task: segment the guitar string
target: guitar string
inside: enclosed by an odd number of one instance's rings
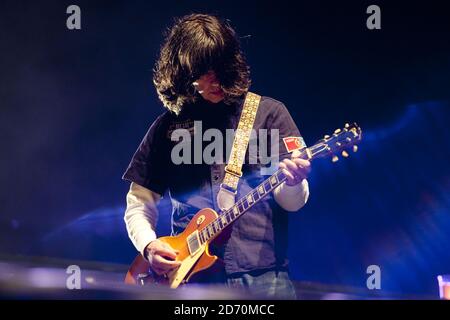
[[[248,210],[255,204],[283,182],[286,178],[280,168],[279,170],[270,177],[262,182],[262,183],[252,190],[246,195],[240,199],[228,210],[221,214],[201,230],[199,232],[205,241],[200,240],[201,244],[205,243],[215,236],[219,232],[231,224],[240,216]],[[300,157],[308,156],[308,149],[310,153],[309,158],[312,159],[319,153],[325,150],[326,153],[330,153],[329,144],[330,140],[324,140],[320,141],[311,147],[309,148],[305,148],[301,153]],[[278,182],[273,187],[269,180],[276,176]],[[227,224],[221,227],[219,223],[223,217],[225,217]],[[258,189],[263,185],[264,192],[262,196],[259,196]],[[253,200],[252,203],[247,202],[247,198],[251,195]],[[334,135],[334,139],[338,138],[342,138],[342,134]],[[236,207],[239,213],[237,217],[233,211]],[[282,175],[282,182],[278,176],[281,171]],[[351,130],[346,130],[342,133],[347,133]],[[269,187],[269,190],[266,190],[266,183]],[[258,194],[258,199],[254,199],[256,194]],[[243,208],[242,213],[239,207],[240,205]],[[210,237],[208,230],[212,230]],[[249,206],[245,209],[245,203]],[[215,225],[219,226],[216,231]],[[233,213],[234,218],[230,215]],[[228,223],[228,217],[230,221]]]
[[[286,177],[282,171],[282,169],[279,169],[272,175],[255,188],[251,190],[248,194],[241,198],[229,209],[221,214],[206,226],[199,232],[205,241],[200,238],[201,245],[208,241],[224,229],[229,225],[233,223],[235,220],[263,198],[286,180]],[[316,151],[323,146],[323,143],[317,143],[317,144],[308,149],[311,153],[311,158],[315,155]],[[262,185],[264,189],[264,194],[257,199],[255,199],[254,195],[257,194],[259,195],[258,190]],[[219,221],[223,218],[221,217],[225,217],[227,224],[224,226],[220,227]],[[273,187],[270,181],[273,177],[277,177],[277,182]],[[246,199],[251,195],[254,200],[251,204]],[[306,149],[302,151],[300,157],[304,157],[307,153]],[[237,217],[233,212],[234,208],[237,208],[239,213]],[[213,225],[217,225],[219,227],[216,231]],[[212,233],[210,237],[208,230],[212,230]],[[266,184],[270,185],[267,191],[266,189]],[[243,208],[242,213],[239,207],[240,205]],[[246,209],[244,205],[246,202],[248,206]],[[228,223],[228,218],[231,220]],[[233,214],[234,218],[230,215]]]

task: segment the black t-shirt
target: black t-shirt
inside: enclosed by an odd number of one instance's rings
[[[224,175],[225,161],[207,165],[201,158],[198,165],[199,145],[202,151],[212,142],[203,140],[201,135],[209,129],[217,129],[223,134],[224,140],[223,161],[226,154],[226,144],[232,145],[233,139],[226,139],[226,129],[236,129],[238,124],[244,100],[242,98],[228,105],[223,103],[211,104],[201,99],[193,104],[186,105],[178,116],[168,111],[158,117],[151,126],[134,155],[122,179],[136,183],[162,195],[168,191],[172,205],[172,236],[181,233],[194,215],[201,209],[209,207],[218,211],[216,200]],[[287,266],[286,251],[287,247],[288,215],[275,201],[271,194],[255,205],[237,220],[232,228],[231,234],[221,253],[228,274]],[[270,167],[264,157],[271,149],[272,129],[277,129],[279,133],[278,148],[278,157],[279,161],[290,156],[282,139],[286,137],[301,137],[298,129],[285,106],[280,102],[268,97],[262,97],[253,127],[257,134],[266,134],[268,145],[266,150],[257,147],[256,162],[248,148],[245,162],[242,168],[243,175],[239,183],[236,200],[244,196],[259,184],[271,174],[269,169],[266,173],[260,169]],[[175,129],[187,129],[191,135],[191,163],[174,164],[172,151],[179,141],[172,141],[171,137]]]

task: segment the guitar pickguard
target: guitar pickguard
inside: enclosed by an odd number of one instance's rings
[[[187,275],[194,265],[205,251],[206,245],[203,245],[198,249],[194,255],[190,255],[184,259],[182,263],[177,269],[173,271],[168,274],[170,288],[177,288],[183,281],[186,277]]]

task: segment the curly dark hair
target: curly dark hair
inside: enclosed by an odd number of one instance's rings
[[[227,21],[222,20],[215,16],[204,14],[191,14],[177,19],[172,27],[168,30],[165,41],[162,46],[159,58],[155,64],[153,80],[159,98],[167,109],[178,114],[185,103],[195,102],[199,96],[192,84],[196,80],[211,70],[215,72],[225,96],[224,101],[228,103],[241,96],[247,92],[251,84],[249,67],[246,62],[236,33]]]

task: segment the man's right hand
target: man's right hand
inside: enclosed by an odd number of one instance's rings
[[[167,272],[180,266],[181,262],[175,260],[179,252],[175,250],[169,245],[157,239],[149,243],[145,249],[145,253],[146,257],[150,264],[151,269],[156,273],[160,275],[167,273]]]

